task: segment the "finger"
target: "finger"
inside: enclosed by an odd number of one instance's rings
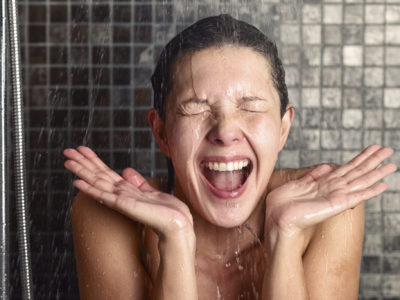
[[[110,182],[113,182],[117,180],[121,180],[121,178],[116,177],[111,173],[115,173],[118,177],[119,175],[114,172],[106,166],[101,169],[97,166],[88,158],[78,151],[74,149],[65,149],[63,153],[66,157],[71,159],[71,160],[75,161],[86,168],[92,172],[96,174],[98,174],[102,173],[104,179],[109,179]]]
[[[113,171],[98,157],[96,153],[89,148],[84,146],[79,146],[77,149],[83,156],[84,157],[90,161],[97,169],[104,171],[106,171],[106,174],[112,178],[113,180],[118,181],[122,179],[120,175]]]
[[[299,180],[299,181],[297,182],[306,184],[311,182],[316,181],[319,179],[332,171],[332,167],[326,164],[322,164],[317,167],[310,172]]]
[[[379,195],[385,191],[388,187],[389,186],[385,183],[381,182],[367,189],[359,191],[356,191],[348,195],[348,202],[347,209],[352,208],[353,208],[358,205],[362,202],[369,200]]]
[[[375,184],[380,180],[396,171],[397,170],[397,166],[392,163],[383,166],[377,169],[373,170],[366,174],[358,178],[357,178],[349,183],[350,191],[353,192],[355,191],[364,189],[369,187]]]
[[[127,168],[123,170],[122,175],[123,178],[134,186],[143,191],[153,191],[154,189],[145,179],[140,173],[135,170],[131,168]]]
[[[348,182],[352,181],[364,175],[377,168],[382,162],[393,154],[393,150],[390,148],[382,148],[371,155],[365,160],[360,164],[351,170],[349,170],[349,172],[342,177]]]
[[[83,180],[92,185],[107,191],[112,191],[114,187],[114,182],[110,182],[108,179],[98,175],[97,173],[94,173],[86,168],[86,167],[73,160],[67,160],[64,164],[65,168],[67,169],[79,177]]]
[[[165,220],[159,216],[153,203],[146,201],[142,201],[140,195],[129,195],[125,194],[119,195],[113,193],[102,191],[82,180],[74,180],[74,186],[102,204],[107,206],[110,208],[120,212],[130,218],[137,221],[150,226],[159,231],[162,231],[165,226]]]
[[[335,171],[335,175],[340,177],[343,176],[353,169],[360,165],[361,164],[372,155],[376,152],[383,148],[379,145],[371,145],[365,149],[358,155],[355,157],[350,161],[340,167]]]

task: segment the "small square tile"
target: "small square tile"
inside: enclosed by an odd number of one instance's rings
[[[362,68],[356,67],[346,67],[344,70],[344,77],[343,75],[345,85],[351,87],[358,87],[362,85]]]
[[[323,7],[323,23],[326,24],[341,24],[342,22],[342,5],[338,4],[325,4]]]
[[[376,67],[372,68],[370,67],[368,67],[364,69],[364,85],[368,87],[378,87],[383,86],[383,82],[384,78],[383,68]]]
[[[368,4],[369,5],[365,5],[365,20],[367,24],[375,24],[380,23],[380,24],[384,22],[385,13],[385,9],[384,5]]]
[[[378,45],[383,43],[384,39],[384,27],[379,25],[366,25],[364,31],[364,38],[365,44],[370,45]]]
[[[283,44],[299,44],[300,42],[300,33],[299,26],[297,25],[282,24],[280,30],[281,34],[280,35],[280,39]]]
[[[309,23],[313,24],[321,22],[321,5],[319,4],[304,4],[302,8],[302,20],[305,24]]]
[[[397,193],[391,193],[387,192],[382,195],[382,205],[383,211],[392,212],[399,212],[400,208],[400,201],[399,194]]]
[[[400,100],[399,102],[400,96],[400,88],[386,88],[384,91],[384,104],[385,108],[400,108]]]
[[[340,65],[341,63],[341,58],[342,52],[340,47],[328,46],[329,47],[324,47],[323,52],[323,63],[325,66],[329,66]]]
[[[305,44],[320,44],[321,42],[321,26],[317,25],[303,25],[303,33],[302,37],[304,45]]]
[[[362,66],[363,50],[362,46],[344,46],[343,49],[343,61],[344,65],[349,66]]]
[[[307,87],[318,87],[320,86],[321,76],[320,72],[321,72],[319,67],[305,67],[305,65],[302,69],[302,74],[301,78],[302,82],[302,86]]]
[[[363,254],[366,255],[372,255],[381,254],[383,251],[383,243],[381,234],[374,234],[366,233],[365,235],[363,249]]]
[[[362,91],[359,89],[349,88],[345,88],[343,91],[343,106],[347,108],[361,108],[362,106]]]
[[[323,71],[323,86],[340,86],[341,84],[341,69],[332,67],[333,68],[324,68]]]
[[[361,5],[346,5],[344,11],[344,22],[347,24],[362,24],[363,20],[363,6]]]
[[[383,93],[383,89],[370,88],[366,88],[364,91],[364,96],[363,98],[365,107],[370,108],[377,108],[382,107],[382,99],[384,98]]]
[[[385,110],[384,113],[384,122],[385,128],[391,128],[393,129],[400,128],[400,110],[398,109],[392,109],[388,110]]]
[[[330,150],[333,149],[339,149],[341,145],[341,139],[340,132],[335,130],[322,130],[321,133],[321,148]]]
[[[362,126],[363,118],[363,114],[361,109],[345,109],[343,110],[342,119],[342,124],[344,128],[359,128]]]
[[[400,51],[400,47],[393,47],[387,46],[389,47],[385,47],[385,64],[389,66],[400,65],[400,55],[398,55],[399,51]]]
[[[364,134],[363,147],[366,147],[375,144],[382,144],[382,136],[383,138],[382,131],[380,130],[368,130],[367,132],[366,130]]]
[[[322,93],[322,106],[328,108],[339,108],[341,105],[341,90],[338,88],[323,88]]]
[[[321,127],[324,129],[336,129],[340,128],[341,124],[341,111],[338,109],[324,109],[322,113],[322,118]]]
[[[320,132],[318,129],[312,130],[307,129],[302,131],[302,138],[301,140],[302,144],[302,148],[310,150],[319,150],[320,142]]]
[[[328,25],[323,27],[323,34],[324,42],[327,44],[341,44],[342,40],[342,31],[341,26],[335,25]]]
[[[281,59],[284,65],[299,64],[300,62],[300,55],[301,51],[299,47],[298,46],[288,45],[282,45],[284,46],[280,47],[280,53]]]
[[[374,128],[382,128],[382,123],[383,125],[382,118],[382,110],[378,109],[368,109],[364,111],[364,127],[369,129]]]
[[[396,87],[399,85],[400,79],[400,68],[391,67],[387,67],[385,70],[385,74],[386,86],[389,87]],[[400,102],[400,99],[399,100]]]
[[[398,5],[387,5],[385,19],[387,23],[400,23],[400,6]]]
[[[302,128],[319,128],[319,127],[321,123],[321,110],[318,108],[303,108],[301,111],[301,122]],[[312,134],[315,135],[317,134]]]
[[[299,69],[295,67],[286,67],[285,75],[285,79],[287,86],[293,87],[294,86],[298,86],[299,82],[300,75],[299,74]]]
[[[302,91],[302,103],[303,107],[320,107],[320,90],[317,88],[303,88]]]
[[[386,28],[386,42],[389,44],[400,44],[400,25],[387,25]]]
[[[343,42],[348,45],[361,45],[363,42],[363,31],[364,29],[362,25],[345,25],[343,29]]]
[[[321,54],[321,50],[319,46],[304,46],[303,58],[303,62],[308,66],[319,66],[320,64]]]
[[[375,46],[366,46],[364,47],[365,51],[365,65],[379,66],[383,65],[383,53],[384,55],[383,47]]]

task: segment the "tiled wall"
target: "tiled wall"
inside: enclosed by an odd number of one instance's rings
[[[296,108],[295,124],[286,147],[280,158],[280,166],[298,167],[324,161],[345,162],[370,143],[379,143],[400,150],[400,0],[305,0],[301,2],[269,0],[249,1],[240,0],[156,1],[126,1],[20,0],[20,12],[24,91],[28,139],[29,169],[32,218],[32,236],[33,268],[37,299],[78,299],[68,211],[75,191],[71,186],[72,177],[63,170],[62,148],[84,144],[91,145],[112,168],[119,170],[132,165],[145,175],[160,175],[166,173],[164,159],[153,142],[147,123],[147,111],[151,105],[150,75],[159,50],[177,31],[201,17],[226,12],[254,24],[276,39],[285,65],[290,97]],[[398,173],[389,178],[391,189],[382,196],[367,203],[365,242],[360,289],[360,299],[400,299],[400,177]],[[18,299],[20,293],[16,265],[16,249],[13,243],[12,299]],[[400,165],[399,150],[391,160]]]

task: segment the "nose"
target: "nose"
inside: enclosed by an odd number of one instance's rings
[[[244,136],[238,122],[238,118],[232,116],[228,116],[224,115],[219,117],[210,131],[207,136],[208,141],[213,144],[218,145],[229,146],[240,143],[244,140]]]

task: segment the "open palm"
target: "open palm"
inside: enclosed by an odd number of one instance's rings
[[[165,193],[159,191],[150,186],[148,182],[136,171],[130,168],[124,170],[121,176],[112,170],[100,160],[98,156],[90,149],[81,145],[76,149],[68,149],[64,150],[64,154],[68,159],[65,163],[66,168],[80,178],[74,181],[74,186],[101,203],[121,213],[134,220],[151,227],[156,230],[159,234],[166,235],[173,234],[173,232],[186,229],[192,230],[193,226],[193,222],[192,217],[188,208],[184,203],[172,195]]]
[[[289,182],[274,190],[267,197],[266,219],[269,226],[272,226],[280,231],[288,234],[292,234],[317,224],[348,209],[354,208],[361,203],[382,193],[387,187],[386,183],[378,182],[385,177],[395,171],[397,167],[393,164],[379,165],[392,154],[394,150],[387,148],[382,148],[376,144],[367,148],[360,154],[351,161],[335,170],[327,165],[321,165],[299,180]]]

